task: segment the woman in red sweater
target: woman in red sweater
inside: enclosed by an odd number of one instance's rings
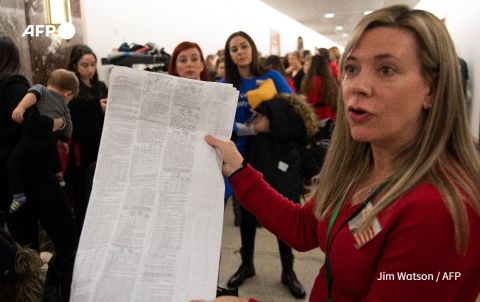
[[[339,91],[337,82],[332,73],[328,62],[326,58],[319,55],[312,56],[311,64],[306,75],[302,81],[301,89],[301,93],[305,95],[308,103],[312,104],[314,106],[315,112],[319,120],[330,118],[334,121],[336,120],[335,110]]]
[[[286,200],[262,181],[262,175],[243,163],[234,146],[206,136],[207,143],[218,148],[223,158],[223,173],[227,175],[242,206],[254,213],[263,226],[297,250],[304,251],[319,248],[325,252],[326,260],[317,277],[310,295],[310,301],[474,301],[480,293],[480,159],[469,130],[457,56],[453,43],[443,23],[432,14],[402,6],[391,6],[366,15],[353,31],[341,62],[342,72],[342,100],[339,104],[336,127],[320,177],[316,196],[302,207]]]

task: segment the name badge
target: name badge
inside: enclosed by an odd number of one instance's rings
[[[279,161],[278,165],[278,169],[284,172],[286,172],[289,166],[289,165],[281,161]]]
[[[348,222],[350,231],[355,241],[354,246],[358,249],[362,248],[363,246],[371,240],[378,234],[380,233],[382,229],[380,224],[377,218],[374,219],[370,226],[367,227],[363,232],[359,232],[358,228],[361,224],[372,208],[372,204],[368,203],[367,205],[358,215]]]

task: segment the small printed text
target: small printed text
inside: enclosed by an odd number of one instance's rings
[[[397,280],[402,281],[406,280],[409,281],[435,281],[435,282],[447,280],[449,281],[454,280],[458,280],[461,276],[461,272],[439,272],[436,275],[432,274],[410,273],[402,272],[397,272],[396,274],[390,273],[381,272],[377,280],[382,281],[393,281]]]

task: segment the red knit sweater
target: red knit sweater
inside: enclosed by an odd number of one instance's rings
[[[312,80],[310,84],[310,90],[307,95],[307,102],[313,105],[315,113],[320,121],[324,119],[331,118],[334,122],[336,119],[336,114],[331,106],[324,105],[322,97],[322,84],[321,79],[317,74]],[[315,81],[315,83],[312,82]],[[323,105],[324,106],[318,106]]]
[[[332,299],[334,302],[347,301],[475,301],[480,292],[480,219],[468,205],[468,212],[470,231],[469,243],[466,256],[462,256],[457,253],[455,247],[453,222],[437,189],[431,185],[421,184],[401,198],[379,215],[378,221],[382,229],[378,234],[360,248],[355,248],[354,239],[347,224],[342,227],[336,235],[331,246],[331,267],[333,279]],[[261,224],[286,243],[299,251],[306,251],[319,247],[325,252],[326,235],[330,216],[324,221],[317,220],[313,214],[313,200],[308,201],[303,208],[287,200],[272,189],[262,179],[262,175],[248,166],[229,180],[240,203],[257,217]],[[311,292],[310,301],[326,301],[327,296],[325,270],[322,265]],[[349,201],[347,197],[330,234],[335,233],[339,227],[358,206],[348,206]],[[412,280],[399,280],[403,274]],[[433,278],[433,280],[414,280],[419,278]]]

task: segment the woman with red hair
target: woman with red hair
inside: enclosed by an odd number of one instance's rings
[[[206,81],[210,81],[211,79],[210,75],[205,62],[202,51],[198,44],[191,42],[185,41],[176,46],[171,57],[168,70],[168,74],[191,79]]]
[[[185,41],[176,46],[171,57],[169,65],[168,74],[191,79],[210,82],[211,80],[210,74],[206,66],[206,62],[204,59],[202,51],[197,43]],[[228,197],[230,197],[233,193],[230,184],[225,180],[225,204]],[[231,140],[236,141],[238,127],[234,123]]]

